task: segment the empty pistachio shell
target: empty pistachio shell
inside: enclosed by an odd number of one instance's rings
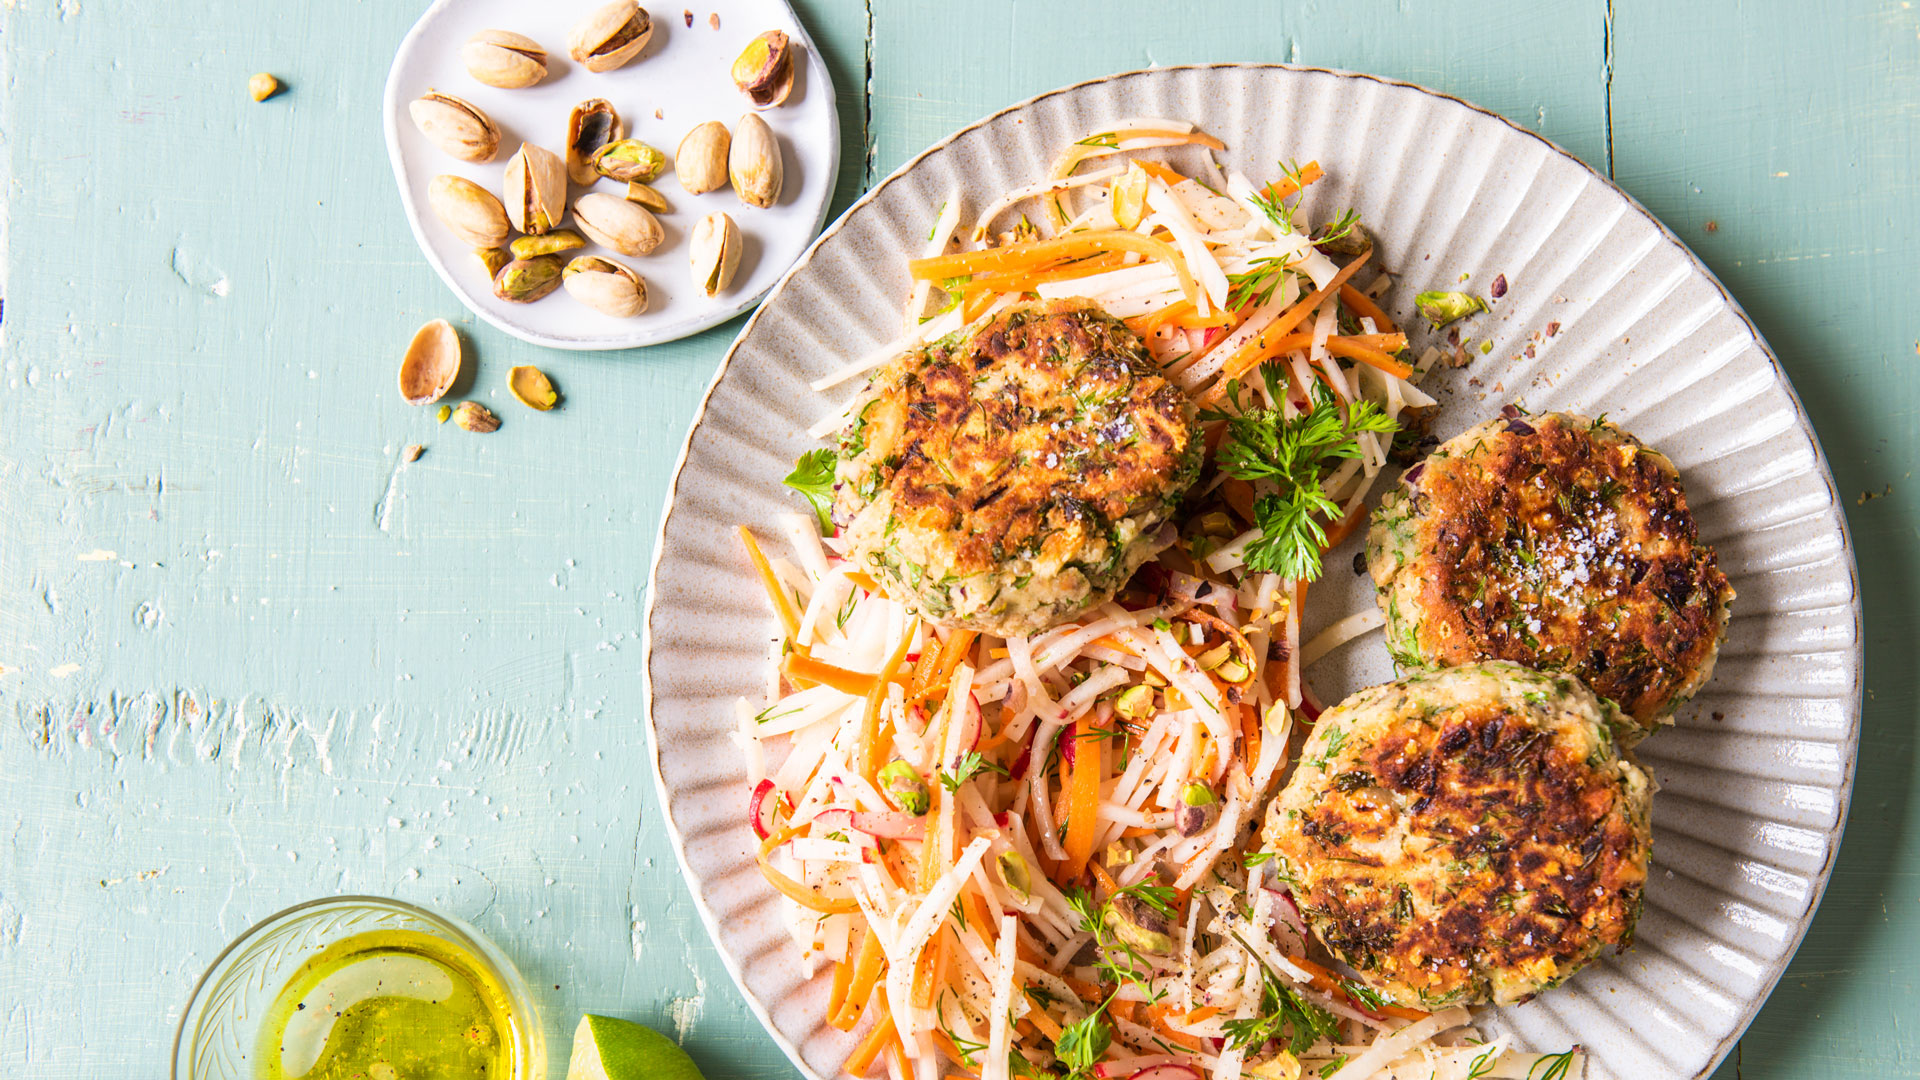
[[[561,229],[538,236],[524,236],[515,239],[510,246],[512,257],[518,259],[530,259],[542,255],[552,254],[575,249],[585,246],[585,241],[577,232]]]
[[[591,160],[600,149],[621,139],[624,133],[622,121],[612,105],[604,99],[591,99],[575,107],[570,115],[566,148],[566,164],[569,177],[575,184],[586,186],[593,184],[598,177]]]
[[[262,72],[251,76],[248,83],[250,95],[255,102],[261,102],[272,96],[279,89],[280,85],[276,77],[269,73]]]
[[[569,34],[569,48],[572,58],[594,72],[610,71],[628,63],[645,47],[652,34],[650,15],[633,0],[616,0],[599,8],[575,25]]]
[[[742,242],[741,233],[731,218],[722,212],[703,217],[694,227],[690,240],[690,268],[693,281],[709,298],[728,288],[737,269]]]
[[[650,182],[661,174],[668,162],[663,152],[638,139],[622,139],[603,146],[592,158],[592,169],[597,175],[620,181],[633,181]]]
[[[508,234],[508,216],[499,199],[472,181],[456,175],[442,174],[434,178],[428,189],[429,204],[435,214],[461,241],[474,248],[494,248],[504,243]]]
[[[530,235],[544,234],[553,228],[564,218],[567,181],[565,167],[559,156],[544,148],[530,143],[523,143],[506,167],[503,192],[506,211],[516,229]]]
[[[430,89],[426,94],[409,104],[410,115],[418,129],[437,147],[451,156],[470,162],[484,162],[493,158],[499,145],[500,132],[488,116],[475,106],[459,98]]]
[[[510,89],[530,87],[541,81],[547,74],[547,54],[538,43],[527,37],[507,31],[489,29],[475,33],[462,48],[462,59],[469,73],[480,82],[496,87]]]
[[[757,110],[781,105],[791,92],[794,74],[793,54],[788,36],[782,31],[775,30],[760,34],[746,47],[733,64],[731,73],[736,86],[747,95]]]
[[[458,335],[445,319],[437,319],[424,324],[415,334],[406,352],[399,370],[399,390],[405,400],[414,405],[426,405],[442,397],[458,376],[462,361],[462,351]]]
[[[560,286],[563,264],[558,255],[542,255],[527,259],[516,259],[502,268],[494,280],[494,293],[499,299],[519,303],[529,303],[543,298]]]
[[[576,200],[573,209],[576,225],[594,242],[625,255],[634,256],[647,254],[661,243],[664,233],[657,219],[644,207],[613,195],[601,193],[589,193]]]
[[[779,196],[783,180],[783,167],[780,147],[769,126],[758,115],[750,113],[742,117],[734,132],[728,159],[728,173],[731,184],[743,202],[756,207],[764,208],[772,206]]]
[[[635,181],[629,182],[626,195],[627,200],[638,204],[655,213],[665,213],[670,211],[670,205],[660,192],[646,183]]]
[[[571,296],[590,307],[614,317],[634,317],[645,311],[647,304],[647,294],[644,282],[634,270],[616,261],[595,256],[580,256],[568,264],[563,275],[564,287]]]
[[[511,393],[524,404],[539,411],[550,411],[557,402],[558,396],[549,378],[536,367],[521,365],[510,369],[508,382]]]
[[[717,121],[709,121],[695,127],[682,140],[675,154],[675,171],[683,188],[690,194],[699,194],[720,189],[727,184],[727,166],[731,137],[725,125]]]
[[[508,250],[500,248],[476,248],[474,253],[484,268],[490,280],[498,274],[499,270],[512,260],[513,256]]]
[[[462,403],[453,410],[452,418],[457,425],[467,431],[478,433],[487,433],[495,431],[500,427],[500,420],[491,410],[476,402],[468,401]]]

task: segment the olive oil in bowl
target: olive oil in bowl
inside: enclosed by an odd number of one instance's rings
[[[255,1057],[258,1080],[508,1080],[519,1075],[517,1027],[525,1021],[515,1015],[513,997],[485,963],[462,946],[444,938],[412,930],[384,929],[364,932],[332,943],[302,964],[285,983],[262,1022]]]

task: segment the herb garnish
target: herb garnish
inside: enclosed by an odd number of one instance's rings
[[[835,453],[831,450],[823,448],[805,452],[800,456],[793,471],[783,480],[784,484],[799,492],[812,506],[824,534],[832,536],[833,528],[830,515],[835,468]]]
[[[969,752],[960,759],[957,769],[953,772],[942,771],[938,773],[938,781],[950,793],[956,793],[961,785],[983,770],[997,773],[1006,777],[1010,774],[1005,767],[986,760],[980,752]]]
[[[1289,1052],[1297,1056],[1322,1037],[1332,1040],[1339,1032],[1339,1023],[1331,1013],[1308,1001],[1281,983],[1263,967],[1263,985],[1259,1013],[1253,1017],[1226,1021],[1222,1026],[1231,1049],[1243,1049],[1262,1046],[1271,1041],[1285,1039]]]

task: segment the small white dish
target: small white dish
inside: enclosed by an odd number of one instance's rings
[[[705,330],[753,306],[807,248],[824,220],[839,166],[839,136],[834,91],[826,67],[790,6],[780,0],[702,0],[698,7],[653,5],[653,38],[639,57],[617,70],[596,74],[567,57],[567,31],[606,0],[575,0],[535,6],[516,0],[436,0],[403,39],[389,73],[382,104],[385,138],[404,210],[416,240],[436,272],[470,310],[498,328],[532,344],[571,350],[622,349],[671,341]],[[655,184],[672,206],[661,218],[666,240],[649,256],[624,257],[593,244],[565,255],[596,254],[621,260],[645,278],[649,302],[644,314],[622,320],[588,308],[561,290],[530,305],[499,300],[475,255],[435,218],[425,198],[430,181],[442,172],[466,177],[498,195],[506,163],[524,140],[562,154],[570,111],[581,101],[604,97],[618,110],[628,134],[672,155],[684,134],[702,121],[719,120],[732,129],[752,106],[731,81],[730,64],[755,36],[767,30],[783,30],[796,46],[794,90],[784,105],[759,113],[773,130],[783,152],[784,186],[774,207],[749,207],[729,188],[693,197],[682,191],[670,167]],[[486,112],[503,134],[495,159],[478,165],[453,158],[432,145],[412,123],[407,106],[431,88],[460,97]],[[537,40],[549,53],[549,76],[531,88],[512,90],[489,87],[470,76],[460,58],[461,46],[478,30],[507,29]],[[709,299],[691,282],[687,239],[695,222],[713,211],[730,214],[745,236],[739,269],[731,287]],[[590,189],[624,195],[624,186],[604,179]],[[570,184],[568,204],[589,190]]]

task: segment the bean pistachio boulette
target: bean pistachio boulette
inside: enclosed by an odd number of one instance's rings
[[[1021,304],[889,362],[873,375],[839,437],[833,513],[852,558],[916,611],[937,623],[1011,636],[1046,628],[1111,598],[1139,566],[1166,544],[1159,534],[1199,470],[1203,446],[1191,399],[1167,382],[1139,338],[1122,323],[1082,300]]]

